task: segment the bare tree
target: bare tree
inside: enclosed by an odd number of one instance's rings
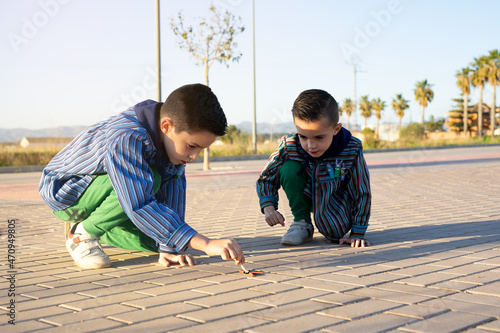
[[[216,7],[212,4],[209,9],[211,14],[210,18],[198,18],[196,22],[192,25],[186,25],[182,12],[179,12],[177,18],[171,18],[171,28],[177,38],[178,45],[181,49],[186,50],[195,58],[196,64],[204,66],[204,72],[205,84],[209,87],[209,70],[212,64],[216,61],[229,67],[229,61],[239,61],[242,55],[237,49],[238,45],[235,40],[235,36],[244,31],[244,26],[241,26],[241,17],[237,18],[227,10],[223,13]],[[204,149],[204,170],[209,170],[209,149]]]

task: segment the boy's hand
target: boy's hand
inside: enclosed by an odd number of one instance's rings
[[[340,239],[339,240],[339,245],[341,245],[345,243],[347,244],[351,244],[351,247],[366,247],[371,245],[368,241],[363,239],[352,237],[344,237]]]
[[[276,211],[274,207],[272,206],[265,206],[264,209],[265,219],[269,226],[273,226],[279,224],[283,226],[285,225],[284,221],[286,221],[284,217],[280,212]]]
[[[187,254],[183,255],[177,254],[164,253],[160,253],[158,263],[165,267],[169,267],[172,264],[180,264],[181,266],[185,266],[187,265],[192,266],[196,264],[196,259],[191,256],[192,255]]]
[[[188,245],[192,248],[205,252],[207,255],[212,256],[220,255],[223,260],[235,260],[237,265],[245,263],[244,255],[238,243],[233,239],[210,239],[198,233],[191,238],[191,239]]]

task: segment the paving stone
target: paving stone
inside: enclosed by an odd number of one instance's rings
[[[358,302],[370,299],[369,297],[365,297],[346,293],[331,293],[329,294],[317,297],[311,298],[311,301],[321,302],[335,304],[340,305],[344,305]]]
[[[375,286],[373,285],[381,284],[382,282],[371,279],[355,277],[351,276],[342,275],[335,273],[333,274],[322,274],[313,276],[311,279],[315,279],[335,282],[356,285],[354,286],[366,287]]]
[[[390,290],[405,293],[411,294],[428,296],[435,297],[441,297],[455,293],[453,291],[443,290],[439,289],[427,288],[416,286],[397,283],[385,283],[387,284],[378,285],[371,288],[386,290]]]
[[[500,317],[500,307],[495,307],[488,305],[458,301],[445,298],[440,298],[426,301],[420,303],[420,305],[433,307],[440,308],[446,308],[455,311],[465,312],[469,313],[495,317]]]
[[[369,316],[380,313],[403,306],[404,305],[392,302],[371,299],[368,300],[343,306],[325,310],[318,312],[318,314],[328,316],[332,316],[338,318],[349,320],[353,320]]]
[[[473,288],[468,290],[469,293],[476,294],[480,294],[493,296],[500,297],[500,281],[496,282],[489,284]]]
[[[408,324],[407,326],[398,328],[401,330],[411,332],[434,332],[438,333],[447,332],[457,332],[464,331],[469,328],[477,326],[491,321],[493,318],[486,316],[452,311],[423,320]]]
[[[344,332],[348,333],[357,332],[384,332],[395,329],[416,321],[416,319],[408,317],[403,317],[395,315],[383,313],[376,316],[364,318],[345,323],[341,323],[335,326],[327,327],[322,330],[324,332]]]
[[[117,304],[111,304],[113,305],[108,305],[97,308],[93,308],[81,311],[73,311],[57,315],[47,316],[43,316],[42,321],[53,325],[60,326],[77,323],[84,321],[100,318],[104,318],[111,315],[122,313],[130,311],[130,307],[125,306]]]
[[[213,283],[196,280],[194,281],[187,281],[173,284],[169,285],[165,285],[147,288],[138,290],[134,290],[135,293],[142,294],[152,296],[158,296],[180,291],[195,289],[214,285]]]
[[[498,319],[488,323],[480,325],[476,328],[481,329],[483,329],[489,331],[500,332],[500,320]]]
[[[212,295],[204,297],[196,298],[189,300],[183,302],[187,303],[204,307],[212,307],[232,303],[240,301],[244,301],[255,298],[263,296],[264,294],[263,292],[253,291],[245,289],[246,290],[238,290],[216,295]]]
[[[96,297],[88,297],[82,300],[62,302],[60,306],[68,309],[78,311],[82,311],[86,309],[90,309],[107,305],[116,304],[123,304],[127,305],[128,301],[140,299],[150,298],[150,296],[145,295],[132,292],[127,292],[123,293]]]
[[[456,293],[445,297],[448,299],[474,303],[483,304],[500,307],[500,298],[495,296],[486,295],[478,294],[460,293]]]
[[[33,320],[18,322],[16,319],[15,325],[13,325],[6,323],[5,324],[2,322],[3,325],[0,325],[0,331],[5,332],[31,332],[35,331],[37,332],[46,328],[52,330],[56,327],[55,326],[45,323],[41,322],[37,320]]]
[[[451,311],[446,308],[437,308],[426,306],[415,304],[405,306],[394,309],[388,310],[387,313],[415,318],[420,319],[425,319],[441,314]]]
[[[172,303],[185,302],[195,299],[209,297],[205,294],[191,291],[181,291],[165,294],[160,296],[148,297],[144,297],[145,295],[134,293],[137,297],[128,300],[122,301],[121,304],[126,305],[132,307],[136,307],[143,310],[149,308],[157,306],[164,305]]]
[[[270,284],[261,285],[249,288],[249,290],[252,290],[256,291],[269,293],[274,294],[282,292],[287,291],[298,289],[300,289],[303,287],[297,286],[287,285],[279,283],[268,283]]]
[[[124,324],[114,321],[100,318],[98,319],[83,320],[77,323],[66,325],[59,329],[54,329],[54,327],[36,331],[37,333],[62,331],[67,332],[75,331],[80,332],[107,332],[114,328],[123,328]]]
[[[300,301],[306,300],[329,294],[329,292],[318,290],[302,288],[275,294],[253,299],[248,302],[258,303],[271,306],[281,306],[295,302]]]
[[[330,303],[307,301],[302,301],[284,305],[279,307],[275,307],[253,312],[246,315],[259,318],[272,321],[277,321],[295,317],[301,316],[312,313],[337,306]]]
[[[199,331],[203,331],[205,333],[220,333],[221,331],[230,332],[241,332],[243,331],[248,332],[248,328],[249,329],[269,322],[259,318],[249,317],[245,315],[240,315],[232,317],[201,324],[190,321],[191,325],[182,329],[172,329],[171,331],[178,333],[190,333]]]
[[[488,270],[490,271],[485,271],[473,274],[467,276],[463,276],[456,278],[457,281],[479,285],[488,284],[494,282],[500,281],[500,270],[499,272]]]
[[[240,302],[219,306],[214,307],[195,311],[178,314],[178,317],[203,323],[215,320],[229,317],[248,313],[270,307],[269,306],[260,304],[241,301]]]
[[[107,316],[107,318],[131,325],[137,323],[148,321],[160,318],[178,315],[182,313],[199,309],[200,307],[192,305],[178,302],[149,308],[142,310],[135,310],[124,312],[118,314],[112,315]]]
[[[256,277],[251,279],[246,279],[229,282],[218,284],[213,284],[209,286],[202,287],[196,288],[192,288],[192,290],[202,293],[213,295],[244,289],[260,285],[267,284],[267,281],[262,281]]]
[[[265,325],[260,326],[252,328],[247,330],[247,332],[252,333],[263,333],[270,332],[268,333],[285,332],[289,333],[302,332],[307,332],[320,329],[325,327],[346,321],[338,318],[328,317],[315,314],[305,315],[306,316],[297,317],[287,320]]]
[[[369,288],[360,289],[348,292],[345,294],[359,295],[357,296],[369,297],[373,299],[385,300],[387,301],[405,304],[413,304],[421,302],[428,300],[433,297],[422,295],[415,295],[393,291],[379,289]]]
[[[73,311],[55,306],[51,306],[47,307],[34,309],[28,309],[24,311],[19,311],[16,317],[16,321],[19,322],[31,320],[35,320],[49,316],[63,314],[72,313]]]

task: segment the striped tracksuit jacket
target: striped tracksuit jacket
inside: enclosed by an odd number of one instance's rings
[[[371,203],[371,196],[369,174],[363,154],[361,141],[355,137],[351,137],[349,132],[342,128],[341,137],[346,138],[344,148],[330,155],[326,153],[320,158],[311,158],[302,148],[297,135],[289,135],[282,138],[278,147],[270,156],[267,164],[257,181],[257,193],[259,197],[261,209],[271,204],[278,210],[279,170],[280,166],[288,159],[302,163],[303,171],[307,173],[308,181],[304,192],[312,201],[312,209],[314,221],[320,233],[330,240],[337,240],[347,234],[351,229],[351,236],[363,238],[369,222]],[[332,146],[336,143],[334,139]]]
[[[107,174],[117,195],[120,205],[131,221],[145,234],[156,241],[160,250],[167,252],[176,252],[184,249],[191,238],[197,232],[184,221],[186,200],[186,182],[183,165],[178,166],[170,163],[161,139],[158,123],[158,113],[162,103],[146,100],[125,111],[93,125],[79,135],[53,158],[43,171],[39,187],[39,193],[50,208],[54,211],[64,210],[76,202],[97,175]],[[156,168],[161,177],[161,186],[157,193],[153,194],[154,174],[152,167]]]

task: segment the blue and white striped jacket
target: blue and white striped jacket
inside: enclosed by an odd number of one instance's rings
[[[54,157],[44,170],[39,186],[40,195],[53,211],[63,210],[71,206],[83,193],[97,175],[107,174],[116,192],[120,205],[133,223],[145,234],[156,241],[162,251],[173,252],[183,250],[196,231],[185,223],[186,181],[183,164],[178,166],[170,163],[161,140],[158,123],[158,112],[162,104],[151,100],[147,100],[90,127],[80,134]],[[153,191],[154,177],[152,166],[156,167],[162,178],[161,187],[155,196]]]
[[[303,170],[308,176],[308,181],[304,193],[312,199],[314,221],[320,233],[329,239],[336,240],[343,237],[351,229],[351,236],[363,238],[368,225],[371,207],[371,196],[369,174],[367,166],[362,153],[362,145],[360,140],[351,136],[350,132],[343,128],[333,140],[332,145],[321,158],[312,158],[301,146],[297,134],[285,136],[281,139],[278,147],[270,156],[267,164],[257,181],[257,193],[259,197],[261,209],[272,204],[278,210],[279,172],[279,167],[287,160],[297,161],[303,164]],[[338,174],[333,170],[338,166]]]

